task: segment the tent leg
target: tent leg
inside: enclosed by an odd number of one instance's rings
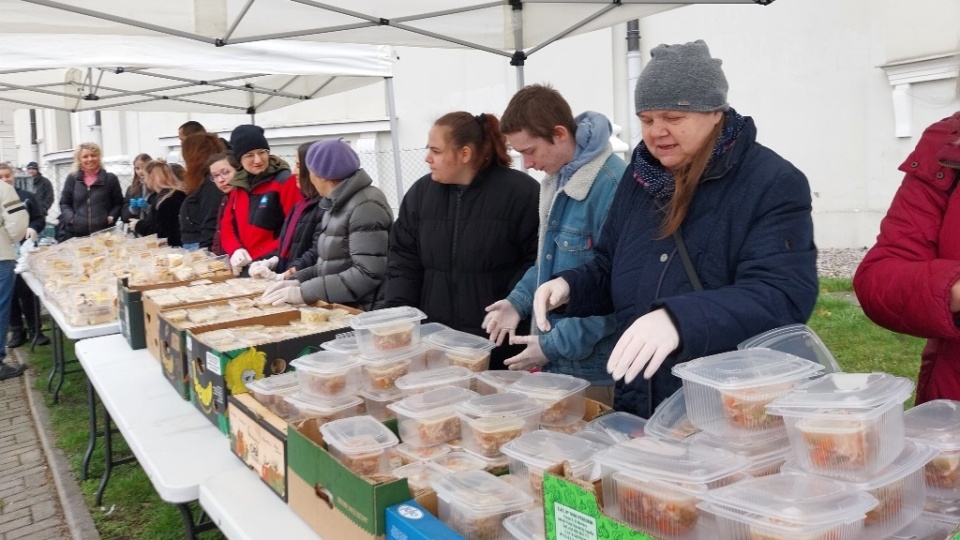
[[[402,202],[404,193],[401,164],[399,142],[398,121],[396,111],[395,95],[392,77],[385,77],[388,113],[391,131],[391,139],[395,170],[395,180],[397,195],[397,202],[398,206]]]
[[[517,90],[521,89],[525,86],[524,81],[524,66],[519,64],[516,68]]]

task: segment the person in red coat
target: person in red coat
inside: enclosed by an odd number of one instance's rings
[[[230,193],[220,223],[220,239],[223,251],[229,256],[234,273],[238,274],[253,261],[267,259],[275,254],[279,245],[279,235],[286,217],[302,196],[286,162],[271,153],[262,127],[253,125],[241,125],[232,130],[230,143],[233,154],[242,167],[230,182],[234,188]]]
[[[917,387],[917,404],[936,399],[960,400],[960,259],[960,191],[956,190],[960,165],[960,112],[927,127],[916,147],[898,169],[906,174],[881,225],[880,234],[855,273],[854,288],[866,315],[878,325],[893,331],[929,339],[922,355]]]

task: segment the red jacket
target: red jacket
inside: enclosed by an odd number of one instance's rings
[[[960,190],[955,190],[960,164],[960,147],[955,144],[960,138],[960,112],[930,126],[923,134],[916,148],[899,168],[906,175],[885,217],[876,243],[859,266],[854,279],[854,288],[867,316],[879,325],[891,330],[928,339],[922,357],[917,390],[917,404],[934,399],[960,399],[960,328],[949,308],[951,286],[960,278]]]
[[[294,176],[289,175],[285,168],[270,177],[258,180],[251,189],[237,186],[229,193],[220,223],[220,240],[224,253],[230,256],[238,249],[245,248],[253,260],[258,260],[276,251],[279,245],[279,234],[286,216],[302,197]],[[287,177],[282,180],[275,179],[278,175]]]

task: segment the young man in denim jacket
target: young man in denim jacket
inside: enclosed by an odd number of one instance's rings
[[[533,295],[538,287],[558,272],[579,266],[592,260],[599,233],[626,165],[622,159],[613,154],[609,140],[612,134],[611,122],[599,113],[587,111],[574,118],[569,103],[551,86],[530,85],[515,93],[501,119],[501,128],[512,148],[523,156],[524,167],[543,171],[547,174],[541,183],[538,257],[535,265],[529,269],[507,298],[488,306],[484,328],[499,345],[508,334],[511,343],[527,345],[525,351],[504,362],[512,370],[541,370],[571,375],[590,381],[587,396],[609,405],[612,401],[614,382],[606,371],[607,360],[615,344],[615,320],[613,316],[578,318],[555,318],[551,333],[526,336],[513,335],[518,323],[532,315]]]

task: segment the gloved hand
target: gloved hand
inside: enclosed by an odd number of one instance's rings
[[[28,240],[32,242],[36,242],[38,240],[39,236],[38,232],[31,228],[27,228],[25,235],[25,240]]]
[[[551,328],[550,322],[547,318],[547,313],[552,310],[565,304],[569,301],[570,289],[569,284],[562,278],[555,278],[541,285],[535,292],[533,309],[537,327],[543,332],[548,332]]]
[[[626,383],[630,383],[646,366],[643,374],[645,379],[650,379],[660,367],[665,359],[678,347],[680,342],[678,332],[670,316],[665,309],[661,308],[640,317],[626,330],[618,341],[608,360],[607,369],[615,381],[623,378]]]
[[[279,262],[279,258],[276,256],[274,256],[260,262],[264,263],[269,270],[275,270]]]
[[[296,280],[284,280],[273,284],[267,287],[261,297],[261,300],[266,301],[268,295],[280,290],[293,287],[299,287],[300,282]]]
[[[523,352],[505,360],[503,364],[511,370],[522,370],[529,371],[547,364],[549,360],[545,356],[540,345],[539,336],[534,335],[528,336],[518,336],[510,335],[510,345],[518,345],[523,344],[527,345]]]
[[[243,267],[250,264],[253,261],[246,249],[240,248],[233,253],[230,258],[230,264],[233,270],[234,275],[238,275]]]
[[[250,277],[277,281],[277,274],[271,270],[267,263],[269,262],[262,260],[260,261],[255,261],[250,264],[249,273]]]
[[[262,298],[263,302],[271,304],[275,306],[280,306],[285,304],[300,305],[305,303],[299,286],[299,282],[295,282],[297,286],[292,286],[278,289],[271,292],[265,292]],[[276,285],[287,283],[287,281],[280,281]]]
[[[142,209],[146,208],[146,202],[144,198],[140,197],[131,198],[128,205],[130,210],[133,211]]]
[[[512,339],[521,319],[520,314],[509,300],[504,299],[496,302],[490,305],[485,308],[486,314],[482,323],[482,328],[490,335],[490,340],[495,342],[497,346],[502,345],[504,338],[508,336]]]

